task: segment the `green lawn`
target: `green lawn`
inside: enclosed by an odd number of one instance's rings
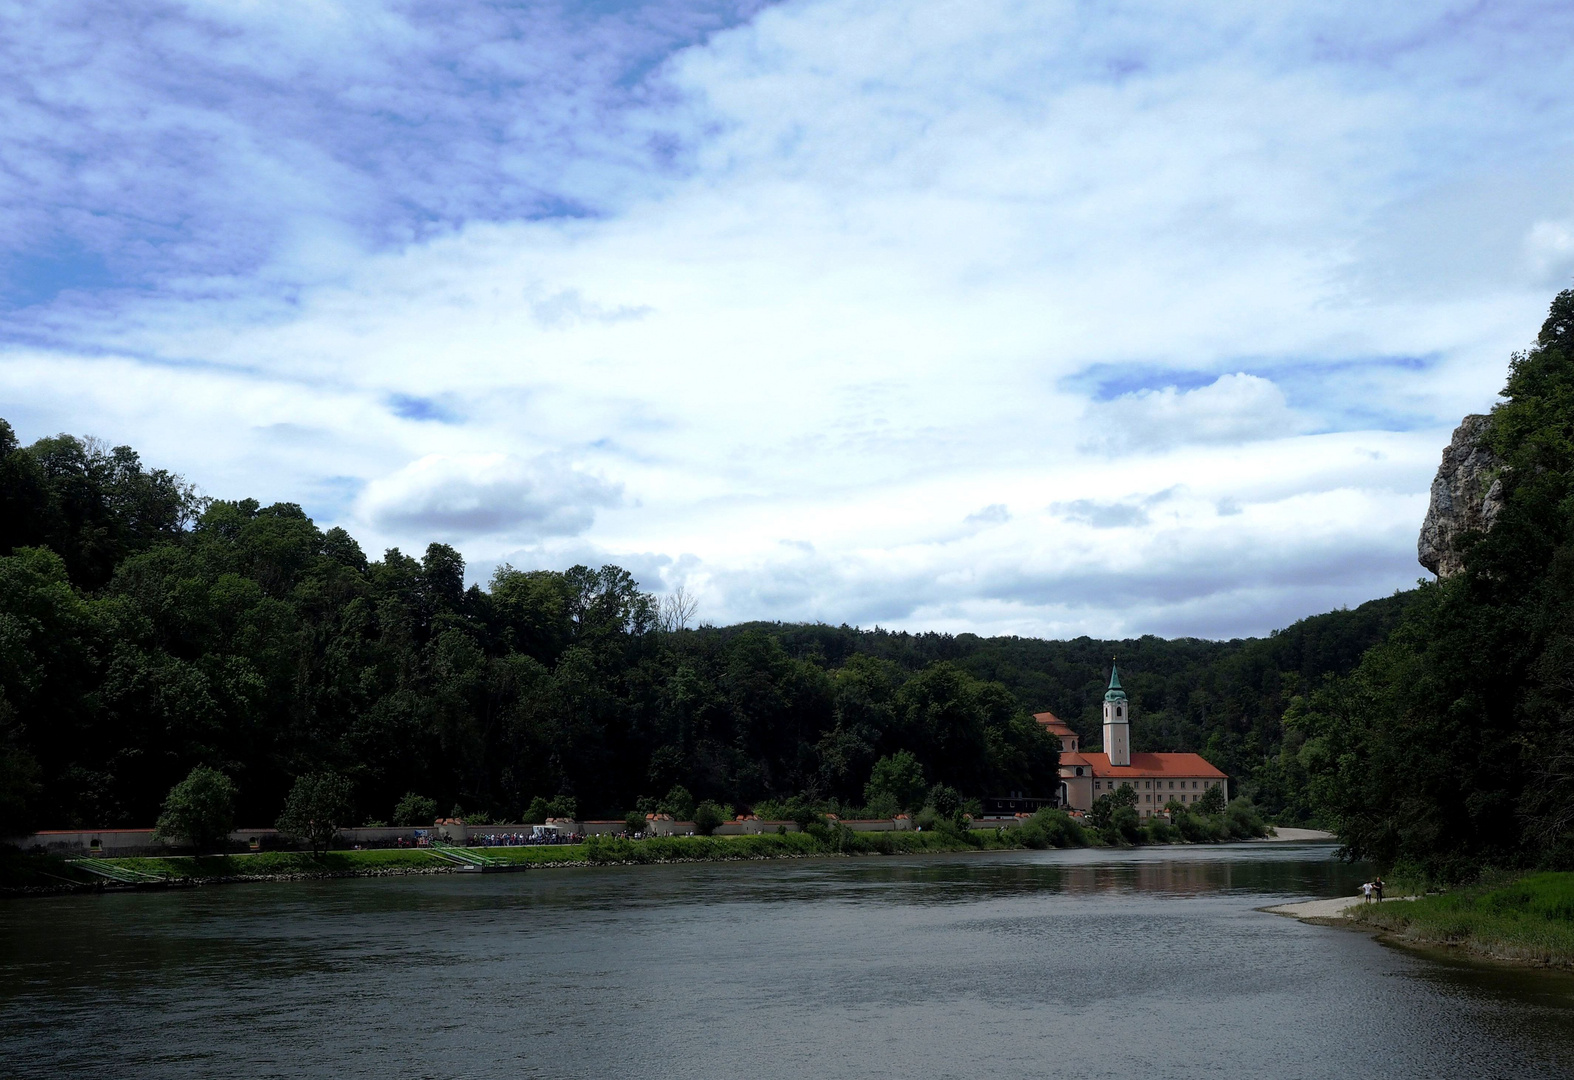
[[[859,834],[840,832],[821,838],[801,833],[737,837],[662,837],[635,842],[598,837],[582,844],[469,849],[488,860],[518,865],[645,863],[688,861],[724,861],[833,855],[868,855],[988,849],[1017,846],[986,832],[966,838],[942,833],[893,833]],[[251,853],[200,857],[180,856],[93,858],[90,865],[174,883],[247,877],[357,875],[455,869],[455,865],[424,849],[331,850],[319,856],[297,851]],[[70,861],[53,856],[21,854],[11,850],[0,856],[0,888],[10,892],[113,884]]]
[[[1454,945],[1489,956],[1574,967],[1574,872],[1532,874],[1510,883],[1478,886],[1406,901],[1356,907],[1352,913],[1356,921],[1414,943]]]
[[[635,842],[609,837],[596,837],[577,845],[470,848],[485,860],[519,865],[652,863],[690,861],[725,861],[841,855],[889,855],[1011,849],[1100,842],[1095,833],[1073,830],[1074,835],[1052,835],[1030,829],[982,830],[964,833],[949,828],[917,832],[856,833],[844,828],[826,828],[813,832],[727,837],[656,837]],[[293,851],[198,857],[181,856],[94,858],[92,865],[174,883],[246,877],[360,875],[457,869],[427,849],[377,849],[357,851],[335,850],[319,856]],[[59,889],[69,884],[104,885],[110,882],[54,856],[25,855],[13,851],[0,858],[0,890]]]

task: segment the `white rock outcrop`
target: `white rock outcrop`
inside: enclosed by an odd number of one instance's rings
[[[1489,529],[1502,509],[1501,460],[1482,443],[1489,419],[1486,415],[1467,415],[1453,434],[1431,487],[1429,508],[1418,539],[1418,558],[1421,564],[1440,578],[1449,577],[1463,569],[1463,562],[1454,544],[1461,534],[1472,531],[1483,532]]]

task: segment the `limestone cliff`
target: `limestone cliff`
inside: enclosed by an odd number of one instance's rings
[[[1469,415],[1454,432],[1432,484],[1429,509],[1422,526],[1418,542],[1418,558],[1421,564],[1440,578],[1448,577],[1464,568],[1454,545],[1457,538],[1466,531],[1485,531],[1491,527],[1502,507],[1501,461],[1482,442],[1489,417],[1482,415]]]

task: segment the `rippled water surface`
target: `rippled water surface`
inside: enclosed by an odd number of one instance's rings
[[[1091,851],[537,871],[507,875],[386,878],[0,902],[0,1074],[21,1076],[254,1077],[268,1076],[705,1078],[804,1077],[1574,1077],[1574,978],[1402,952],[1350,931],[1309,926],[1253,909],[1285,900],[1353,893],[1358,871],[1334,862],[1327,846],[1246,846],[1114,853]]]

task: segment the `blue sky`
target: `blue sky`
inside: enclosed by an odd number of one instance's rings
[[[656,592],[688,585],[711,621],[774,618],[1045,635],[1254,633],[1413,583],[1415,538],[1442,445],[1462,414],[1490,408],[1508,365],[1574,272],[1570,8],[1549,4],[1318,4],[818,3],[163,4],[0,6],[0,409],[25,440],[62,430],[130,443],[215,496],[295,501],[377,550],[454,542],[481,578],[493,567],[619,561]]]

